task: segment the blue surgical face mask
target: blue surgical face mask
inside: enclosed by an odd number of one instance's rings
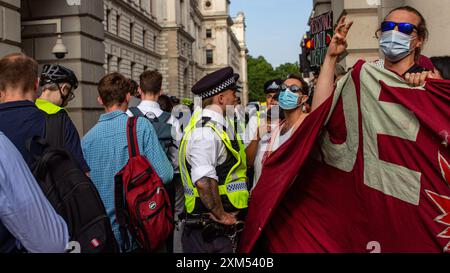
[[[411,36],[395,30],[390,30],[392,31],[387,31],[382,34],[380,41],[380,47],[387,60],[393,62],[397,62],[403,59],[410,54],[413,50],[410,49],[411,41],[414,40]]]
[[[284,110],[291,110],[295,109],[299,107],[299,102],[298,104],[299,98],[299,94],[294,93],[291,91],[287,89],[282,91],[281,90],[279,97],[279,102],[280,108],[282,108]]]

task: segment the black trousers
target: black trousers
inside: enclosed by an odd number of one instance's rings
[[[233,246],[231,241],[228,237],[224,236],[220,236],[216,238],[210,243],[206,242],[203,238],[202,231],[204,229],[196,228],[192,228],[188,226],[185,226],[183,231],[182,240],[183,247],[184,253],[233,253]]]

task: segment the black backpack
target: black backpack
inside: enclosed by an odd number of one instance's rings
[[[27,146],[28,150],[33,151],[32,146],[38,146],[42,152],[38,157],[33,153],[34,162],[31,169],[43,192],[56,211],[65,221],[68,227],[71,242],[75,242],[79,244],[81,253],[111,253],[118,252],[118,246],[111,225],[110,220],[106,213],[105,207],[97,190],[91,179],[84,174],[70,154],[66,150],[56,143],[62,143],[63,139],[63,135],[56,133],[64,130],[64,125],[57,113],[56,115],[49,115],[46,122],[46,136],[49,140],[39,137],[35,137],[28,141]],[[53,134],[57,139],[51,139]]]
[[[169,147],[174,146],[173,142],[172,132],[172,125],[167,123],[171,116],[171,114],[167,112],[163,112],[160,117],[153,117],[146,115],[140,111],[140,109],[136,107],[128,108],[133,115],[133,116],[138,117],[143,117],[147,119],[151,122],[153,126],[159,141],[163,150],[169,158]]]

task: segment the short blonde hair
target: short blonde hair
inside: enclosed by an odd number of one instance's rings
[[[202,102],[202,107],[205,108],[208,106],[212,105],[214,101],[213,98],[215,97],[209,97],[211,98],[204,99]]]

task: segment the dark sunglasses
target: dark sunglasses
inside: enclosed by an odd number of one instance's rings
[[[381,31],[383,32],[390,31],[394,30],[397,25],[398,27],[398,31],[408,35],[411,35],[414,31],[414,30],[418,31],[418,29],[414,24],[408,23],[397,23],[389,21],[385,21],[381,23]]]
[[[296,85],[288,86],[283,84],[282,86],[281,84],[281,90],[290,90],[292,92],[296,93],[302,90],[302,87],[300,87]]]

